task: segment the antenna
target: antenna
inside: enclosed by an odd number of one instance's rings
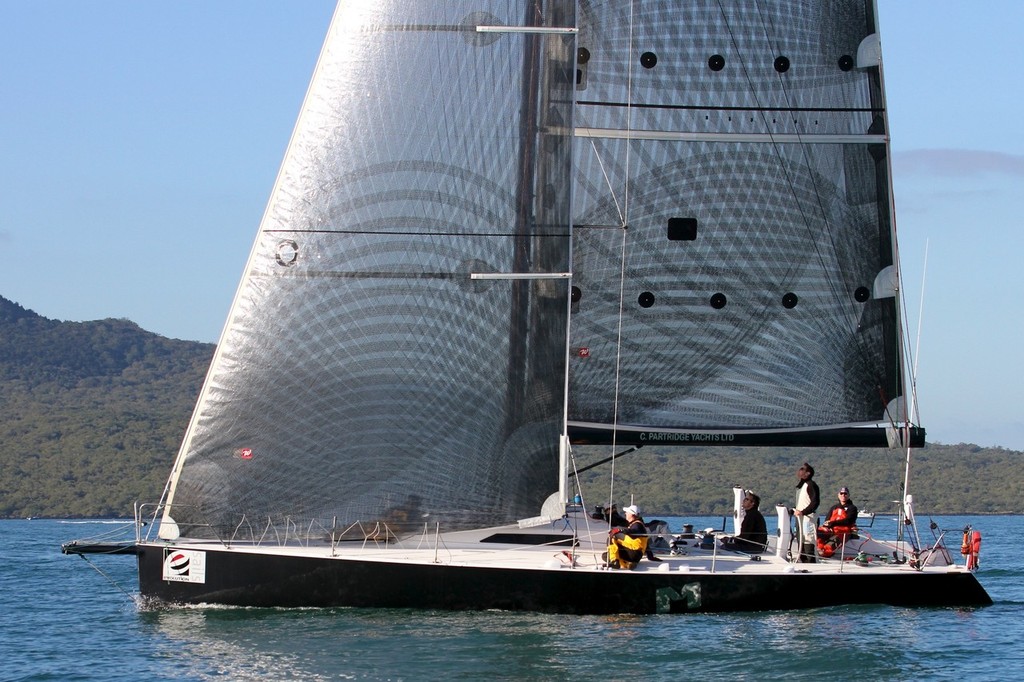
[[[924,298],[929,244],[930,239],[926,239],[920,298],[917,337],[915,342],[914,361],[911,377],[911,382],[913,390],[911,405],[911,423],[916,423],[918,405],[917,405],[916,382],[920,352],[920,345],[923,322],[923,318]]]

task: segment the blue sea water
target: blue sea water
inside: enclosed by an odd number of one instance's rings
[[[808,680],[826,678],[870,680],[945,679],[1020,679],[1024,671],[1024,571],[1016,556],[1016,540],[1024,535],[1024,516],[934,518],[940,527],[953,531],[951,544],[959,544],[958,529],[971,520],[983,533],[981,580],[996,603],[991,607],[910,609],[879,606],[844,607],[791,612],[706,615],[580,617],[526,613],[343,609],[162,608],[142,611],[127,594],[138,590],[132,556],[91,557],[101,574],[80,558],[60,554],[61,541],[101,534],[113,526],[98,522],[0,521],[0,679],[7,680],[211,680],[410,680],[439,679],[462,680],[779,679]],[[686,519],[698,528],[721,525],[721,517]],[[683,519],[670,519],[672,528],[680,528]]]

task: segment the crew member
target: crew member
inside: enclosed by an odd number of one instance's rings
[[[624,529],[612,528],[606,558],[609,566],[613,568],[630,569],[634,568],[644,555],[648,545],[648,531],[640,515],[639,509],[634,505],[630,505],[623,508],[623,513],[628,524]]]
[[[812,563],[816,562],[816,535],[814,515],[818,508],[820,501],[820,493],[817,483],[813,481],[814,469],[810,464],[805,462],[798,470],[797,499],[793,512],[797,522],[799,549],[799,562]]]
[[[727,549],[744,552],[751,554],[760,554],[764,552],[767,542],[767,529],[765,520],[759,509],[760,497],[751,491],[747,489],[741,502],[744,512],[744,516],[740,528],[740,534],[723,542],[723,546]]]
[[[858,509],[852,500],[849,489],[844,486],[838,491],[838,502],[829,509],[825,521],[817,530],[818,551],[824,557],[831,557],[839,545],[844,543],[847,537],[856,537],[856,524],[858,513]]]

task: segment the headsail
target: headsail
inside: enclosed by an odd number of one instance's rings
[[[577,442],[605,442],[617,427],[618,442],[886,445],[885,429],[858,428],[902,421],[886,410],[903,396],[898,310],[893,283],[895,257],[886,122],[879,64],[857,54],[877,40],[872,1],[624,2],[591,0],[580,3],[572,328],[570,348],[570,433]]]
[[[478,3],[342,2],[335,16],[217,352],[176,464],[166,511],[186,536],[219,537],[321,533],[326,528],[385,521],[393,529],[439,522],[447,529],[503,523],[534,514],[557,484],[558,442],[564,421],[565,353],[568,293],[573,39],[573,2],[509,2],[488,3],[484,13]]]

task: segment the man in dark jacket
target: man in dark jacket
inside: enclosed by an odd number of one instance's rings
[[[739,535],[723,543],[726,549],[744,552],[751,554],[760,554],[764,552],[767,542],[767,529],[765,520],[759,509],[760,497],[747,489],[741,503],[744,510],[744,516],[741,523]]]
[[[816,562],[816,532],[814,515],[820,503],[820,493],[817,484],[813,481],[814,469],[810,464],[805,462],[798,470],[797,501],[792,513],[797,519],[797,536],[800,550],[799,557],[800,562],[812,563]]]

